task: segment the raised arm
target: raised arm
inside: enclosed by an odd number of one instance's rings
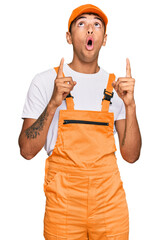
[[[136,80],[131,77],[131,71],[129,59],[127,59],[126,64],[126,77],[122,78],[118,78],[117,82],[112,83],[119,96],[124,102],[126,111],[126,119],[116,121],[116,129],[118,133],[120,149],[122,157],[127,161],[131,163],[133,163],[139,159],[142,141],[139,127],[136,115],[136,106],[134,98],[134,89],[135,81]]]
[[[44,146],[47,136],[48,131],[56,110],[57,108],[73,88],[77,82],[73,82],[72,78],[70,77],[63,77],[63,68],[64,60],[62,57],[60,64],[57,76],[54,82],[54,88],[52,96],[48,104],[43,112],[37,120],[28,118],[24,119],[23,125],[22,128],[18,141],[20,149],[20,152],[23,157],[28,160],[32,159],[42,148]],[[70,82],[67,85],[66,82]]]

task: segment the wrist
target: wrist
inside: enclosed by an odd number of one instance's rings
[[[125,104],[125,108],[128,109],[135,109],[136,107],[135,100],[134,100],[129,104]]]
[[[56,104],[55,104],[54,100],[50,100],[48,104],[48,108],[47,108],[49,113],[53,115],[55,112],[57,108]]]
[[[131,103],[133,104],[125,105],[126,113],[127,114],[135,114],[136,112],[136,106],[135,102]]]

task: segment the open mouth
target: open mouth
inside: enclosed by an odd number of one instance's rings
[[[92,40],[90,39],[87,44],[87,45],[92,46]]]
[[[92,50],[93,48],[93,39],[94,38],[90,37],[88,39],[87,37],[87,42],[86,46],[87,50]]]

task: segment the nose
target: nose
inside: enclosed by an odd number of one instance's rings
[[[93,28],[91,24],[88,26],[88,34],[92,34],[93,32]]]
[[[88,34],[92,34],[94,32],[89,30],[88,29]]]

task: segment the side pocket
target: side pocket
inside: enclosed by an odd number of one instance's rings
[[[47,177],[44,183],[44,191],[46,194],[46,191],[53,191],[53,184],[55,180],[56,176],[59,172],[55,172],[52,174],[53,175],[48,178]]]
[[[45,172],[44,181],[43,188],[45,193],[51,183],[54,181],[55,177],[56,176],[58,172],[52,170],[51,172],[49,169],[49,161],[47,157],[45,164]]]
[[[119,182],[123,187],[123,182],[121,178],[121,175],[118,167],[114,173],[113,171],[113,177],[117,177],[117,182]]]
[[[46,192],[47,180],[48,164],[48,157],[45,162],[45,172],[44,181],[43,188],[44,192]]]

